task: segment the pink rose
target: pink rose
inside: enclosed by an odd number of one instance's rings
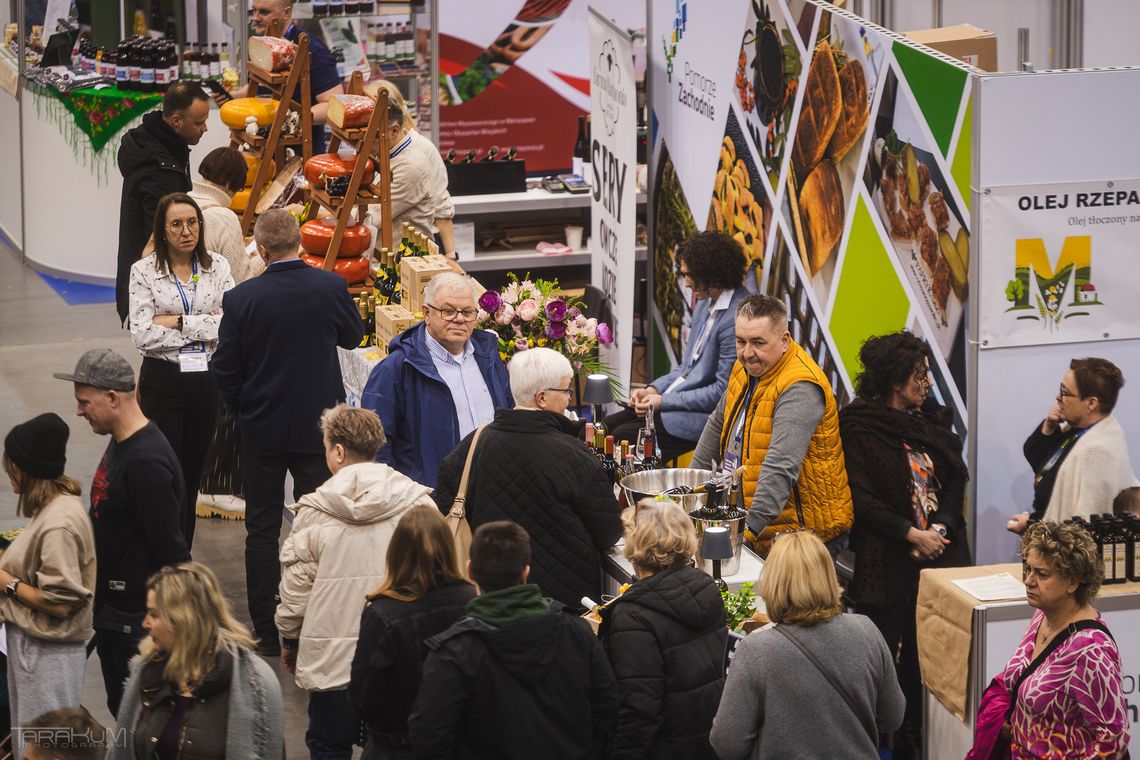
[[[597,320],[594,318],[589,318],[583,326],[583,332],[586,336],[588,340],[593,340],[596,338],[597,328]]]
[[[612,331],[606,323],[598,323],[596,330],[596,334],[600,343],[607,346],[613,342],[613,338]]]
[[[514,342],[516,349],[520,351],[528,349],[528,341],[524,338],[517,338]]]
[[[533,321],[538,315],[539,311],[539,307],[535,299],[529,298],[519,303],[516,313],[521,320],[525,322]]]
[[[510,304],[503,304],[500,309],[495,315],[495,320],[502,325],[509,325],[515,317],[515,312],[513,308]]]

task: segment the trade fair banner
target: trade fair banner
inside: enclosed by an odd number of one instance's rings
[[[1140,337],[1140,299],[1136,299],[1136,264],[1140,246],[1140,180],[992,188],[982,196],[981,224],[985,248],[980,275],[981,310],[979,332],[981,348],[1081,342]]]
[[[453,149],[461,156],[473,148],[481,156],[493,145],[504,151],[515,146],[529,174],[569,171],[579,116],[589,113],[591,69],[588,46],[581,45],[587,34],[589,11],[584,0],[479,0],[477,13],[471,13],[471,0],[439,0],[440,125],[440,149],[445,153]],[[623,0],[591,0],[601,12],[625,30],[645,27],[645,5]]]
[[[592,177],[585,178],[592,183],[591,220],[591,282],[602,291],[611,311],[613,343],[600,349],[601,361],[613,370],[623,397],[628,393],[631,369],[636,230],[636,179],[637,101],[632,42],[630,36],[591,6],[589,19],[591,74],[591,142],[589,148]]]
[[[674,274],[676,246],[699,230],[720,230],[737,239],[748,266],[747,286],[785,301],[789,310],[791,335],[823,368],[841,405],[853,398],[861,345],[869,337],[908,328],[931,343],[936,396],[954,410],[959,433],[965,431],[967,272],[971,242],[971,118],[969,68],[820,0],[725,0],[708,4],[674,0],[652,0],[649,44],[655,129],[651,168],[654,294],[657,330],[672,357],[680,355],[693,302]]]

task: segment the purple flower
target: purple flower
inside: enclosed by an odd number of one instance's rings
[[[486,290],[480,297],[477,304],[485,311],[491,314],[496,313],[503,303],[501,296],[497,291],[491,290]]]
[[[547,302],[545,306],[545,313],[548,319],[555,322],[563,322],[566,318],[568,314],[568,309],[564,300],[560,298],[554,298]]]
[[[610,327],[605,323],[598,323],[596,330],[596,336],[600,343],[604,345],[608,345],[612,343],[614,339]]]
[[[561,339],[565,336],[566,330],[565,323],[552,321],[546,324],[545,333],[547,337],[553,340],[557,340]]]
[[[577,308],[571,308],[568,313],[568,319],[575,320],[581,315],[581,311]]]

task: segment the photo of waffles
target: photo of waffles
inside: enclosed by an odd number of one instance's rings
[[[939,151],[921,127],[921,115],[892,68],[884,77],[882,96],[868,153],[863,179],[895,253],[912,286],[931,325],[931,341],[941,347],[944,356],[950,356],[964,323],[965,304],[969,294],[968,273],[970,254],[969,223],[953,198]]]
[[[770,201],[762,183],[762,176],[757,169],[751,147],[741,131],[734,109],[730,109],[726,125],[726,133],[722,142],[711,204],[705,229],[721,231],[733,237],[740,245],[749,271],[762,268],[768,228],[772,218]]]

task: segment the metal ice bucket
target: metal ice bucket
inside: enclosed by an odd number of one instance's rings
[[[720,562],[720,577],[735,575],[739,570],[744,541],[743,536],[745,528],[745,515],[735,519],[723,520],[711,520],[700,518],[690,511],[690,517],[695,525],[698,538],[698,547],[697,566],[711,576],[713,572],[713,561],[701,558],[699,554],[699,548],[706,528],[720,526],[727,527],[733,552],[733,556]]]
[[[667,469],[648,470],[625,476],[620,483],[623,497],[623,507],[631,505],[643,498],[654,497],[671,488],[682,485],[694,487],[707,481],[714,475],[710,470],[687,468],[665,468]],[[707,494],[675,494],[667,497],[680,504],[687,513],[703,506],[707,500]]]

